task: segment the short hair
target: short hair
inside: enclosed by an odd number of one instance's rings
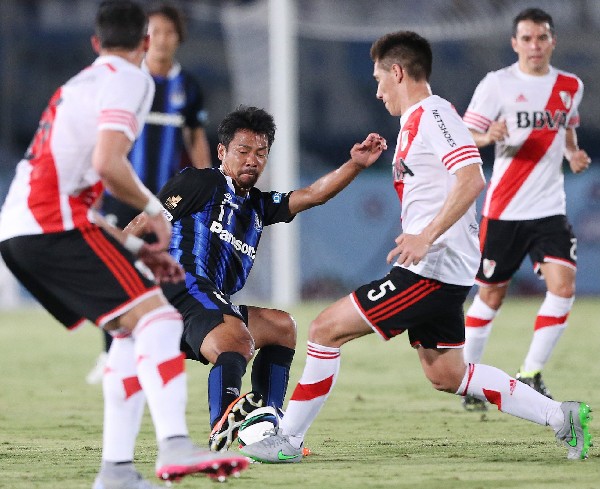
[[[217,132],[219,142],[227,148],[238,130],[248,130],[258,134],[263,134],[267,136],[269,150],[274,142],[276,129],[273,116],[264,110],[256,107],[240,105],[226,116],[219,125]]]
[[[173,5],[167,3],[163,3],[150,8],[147,12],[149,18],[155,15],[162,15],[172,22],[178,35],[180,44],[186,39],[187,35],[186,25],[182,11]]]
[[[516,38],[518,24],[522,21],[529,20],[537,24],[548,23],[550,30],[551,34],[554,35],[554,23],[552,18],[550,14],[541,9],[537,8],[529,8],[520,12],[513,20],[513,37]]]
[[[410,77],[417,81],[425,80],[428,81],[430,77],[432,69],[432,52],[430,44],[427,40],[415,32],[407,31],[401,31],[383,35],[373,43],[370,50],[371,59],[375,62],[379,62],[385,69],[389,70],[393,64],[398,64],[405,70]]]
[[[106,0],[101,3],[97,12],[95,23],[95,33],[99,40],[102,48],[121,48],[129,50],[135,49],[144,38],[147,33],[147,17],[142,7],[136,3],[128,0]]]

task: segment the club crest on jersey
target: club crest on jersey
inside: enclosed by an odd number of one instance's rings
[[[254,218],[254,227],[256,231],[261,232],[263,227],[262,222],[258,215],[255,214]]]
[[[169,99],[171,104],[174,108],[180,108],[184,106],[186,101],[186,96],[184,91],[182,90],[176,90],[171,94]]]
[[[176,208],[178,204],[182,199],[183,198],[179,195],[175,196],[171,196],[166,199],[165,204],[167,208],[172,210]]]
[[[483,260],[482,264],[483,272],[483,273],[486,278],[490,278],[493,274],[495,270],[496,266],[496,262],[494,260],[484,259]]]
[[[394,162],[393,171],[394,181],[403,181],[406,174],[411,175],[409,176],[414,176],[414,174],[406,164],[402,157],[398,157]]]
[[[282,199],[282,194],[280,193],[276,192],[272,194],[272,201],[277,204],[281,203]]]
[[[569,92],[565,91],[559,91],[559,97],[560,97],[563,104],[567,110],[571,110],[570,109],[572,105],[572,96]]]

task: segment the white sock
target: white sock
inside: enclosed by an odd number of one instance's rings
[[[498,312],[487,305],[477,294],[467,312],[465,323],[465,343],[464,352],[465,363],[476,363],[480,362],[492,328],[492,323]]]
[[[143,316],[135,327],[133,333],[137,363],[137,371],[140,382],[146,396],[156,432],[157,439],[162,440],[168,437],[186,435],[186,437],[188,433],[185,417],[187,398],[187,379],[185,373],[185,355],[180,352],[180,340],[183,329],[182,317],[173,306],[163,306]]]
[[[132,337],[114,338],[108,356],[103,379],[104,406],[103,445],[102,460],[108,462],[118,462],[133,461],[135,442],[140,427],[145,405],[145,397],[137,377],[134,347],[134,343]]]
[[[529,374],[534,374],[542,370],[548,361],[557,343],[567,326],[567,320],[574,301],[574,297],[564,298],[548,292],[538,312],[535,324],[533,337],[527,354],[521,369],[521,373],[525,373],[525,376],[534,376]]]
[[[500,369],[487,365],[469,363],[467,367],[467,371],[456,394],[463,396],[468,394],[496,405],[500,411],[543,425],[551,425],[556,432],[562,425],[564,418],[559,402],[555,401],[544,396],[525,384],[511,377]]]
[[[281,424],[282,434],[289,435],[291,444],[299,448],[306,433],[330,394],[338,375],[340,364],[340,349],[319,345],[308,341],[307,358],[303,373],[290,399]]]

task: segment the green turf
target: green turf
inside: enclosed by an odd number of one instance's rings
[[[457,397],[433,391],[422,374],[415,355],[403,336],[387,343],[372,335],[343,347],[341,371],[337,386],[305,440],[314,453],[302,463],[282,466],[253,465],[237,480],[227,482],[231,488],[412,488],[429,489],[550,488],[595,489],[600,487],[600,440],[586,462],[567,461],[565,449],[555,444],[552,430],[491,410],[483,415],[464,412]],[[101,335],[90,325],[67,335],[43,310],[33,310],[0,313],[0,487],[15,489],[50,488],[70,489],[90,488],[101,459],[102,388],[83,382],[101,346]],[[594,359],[600,350],[600,337],[596,332],[600,300],[579,299],[570,318],[570,324],[543,376],[557,399],[583,399],[600,411],[600,371]],[[541,298],[532,301],[509,299],[500,314],[484,360],[514,374],[524,356],[531,333],[533,319]],[[206,384],[208,367],[188,361],[189,387],[188,423],[193,437],[204,442],[208,435]],[[304,364],[307,323],[321,310],[321,304],[309,304],[292,310],[299,323],[299,346],[291,377],[291,392]],[[147,413],[138,442],[137,467],[146,477],[152,477],[156,443]],[[185,479],[178,488],[212,487],[212,482],[196,477]]]

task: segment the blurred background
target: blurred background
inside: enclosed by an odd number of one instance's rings
[[[581,126],[578,130],[580,144],[595,161],[591,171],[573,176],[565,164],[568,215],[578,238],[578,295],[592,295],[600,293],[600,104],[598,77],[600,57],[600,0],[546,0],[537,2],[514,0],[285,0],[292,8],[291,30],[295,55],[292,59],[294,115],[293,142],[296,147],[297,181],[289,188],[272,188],[284,192],[308,183],[347,160],[351,146],[373,131],[386,136],[390,148],[372,168],[360,175],[352,185],[325,206],[302,213],[292,225],[298,240],[291,243],[272,240],[273,229],[266,230],[250,280],[234,301],[274,301],[278,288],[292,285],[292,300],[334,299],[387,272],[386,255],[400,231],[400,207],[390,179],[390,164],[399,124],[376,98],[369,51],[372,42],[385,33],[404,29],[417,31],[431,41],[435,58],[431,85],[434,93],[449,99],[462,116],[476,86],[487,72],[499,69],[517,60],[510,46],[512,18],[525,7],[539,6],[554,17],[558,44],[551,64],[579,75],[586,87],[580,111]],[[89,42],[98,1],[82,0],[1,0],[0,5],[0,202],[5,194],[16,165],[30,142],[40,115],[54,89],[96,58]],[[280,20],[273,15],[275,0],[234,1],[198,0],[171,2],[185,11],[189,37],[179,50],[178,59],[201,83],[209,115],[207,131],[216,165],[216,129],[221,119],[239,104],[256,105],[278,114],[272,99],[269,73],[289,60],[274,56],[269,32]],[[544,290],[527,259],[512,285],[511,294],[535,294]],[[0,271],[0,307],[11,307],[28,299],[4,270]],[[283,253],[291,253],[297,272],[284,274],[272,259]],[[257,186],[263,190],[271,190],[271,177],[267,171]],[[492,150],[483,150],[485,172],[490,175]],[[281,153],[273,151],[269,168],[290,163],[274,157]]]

